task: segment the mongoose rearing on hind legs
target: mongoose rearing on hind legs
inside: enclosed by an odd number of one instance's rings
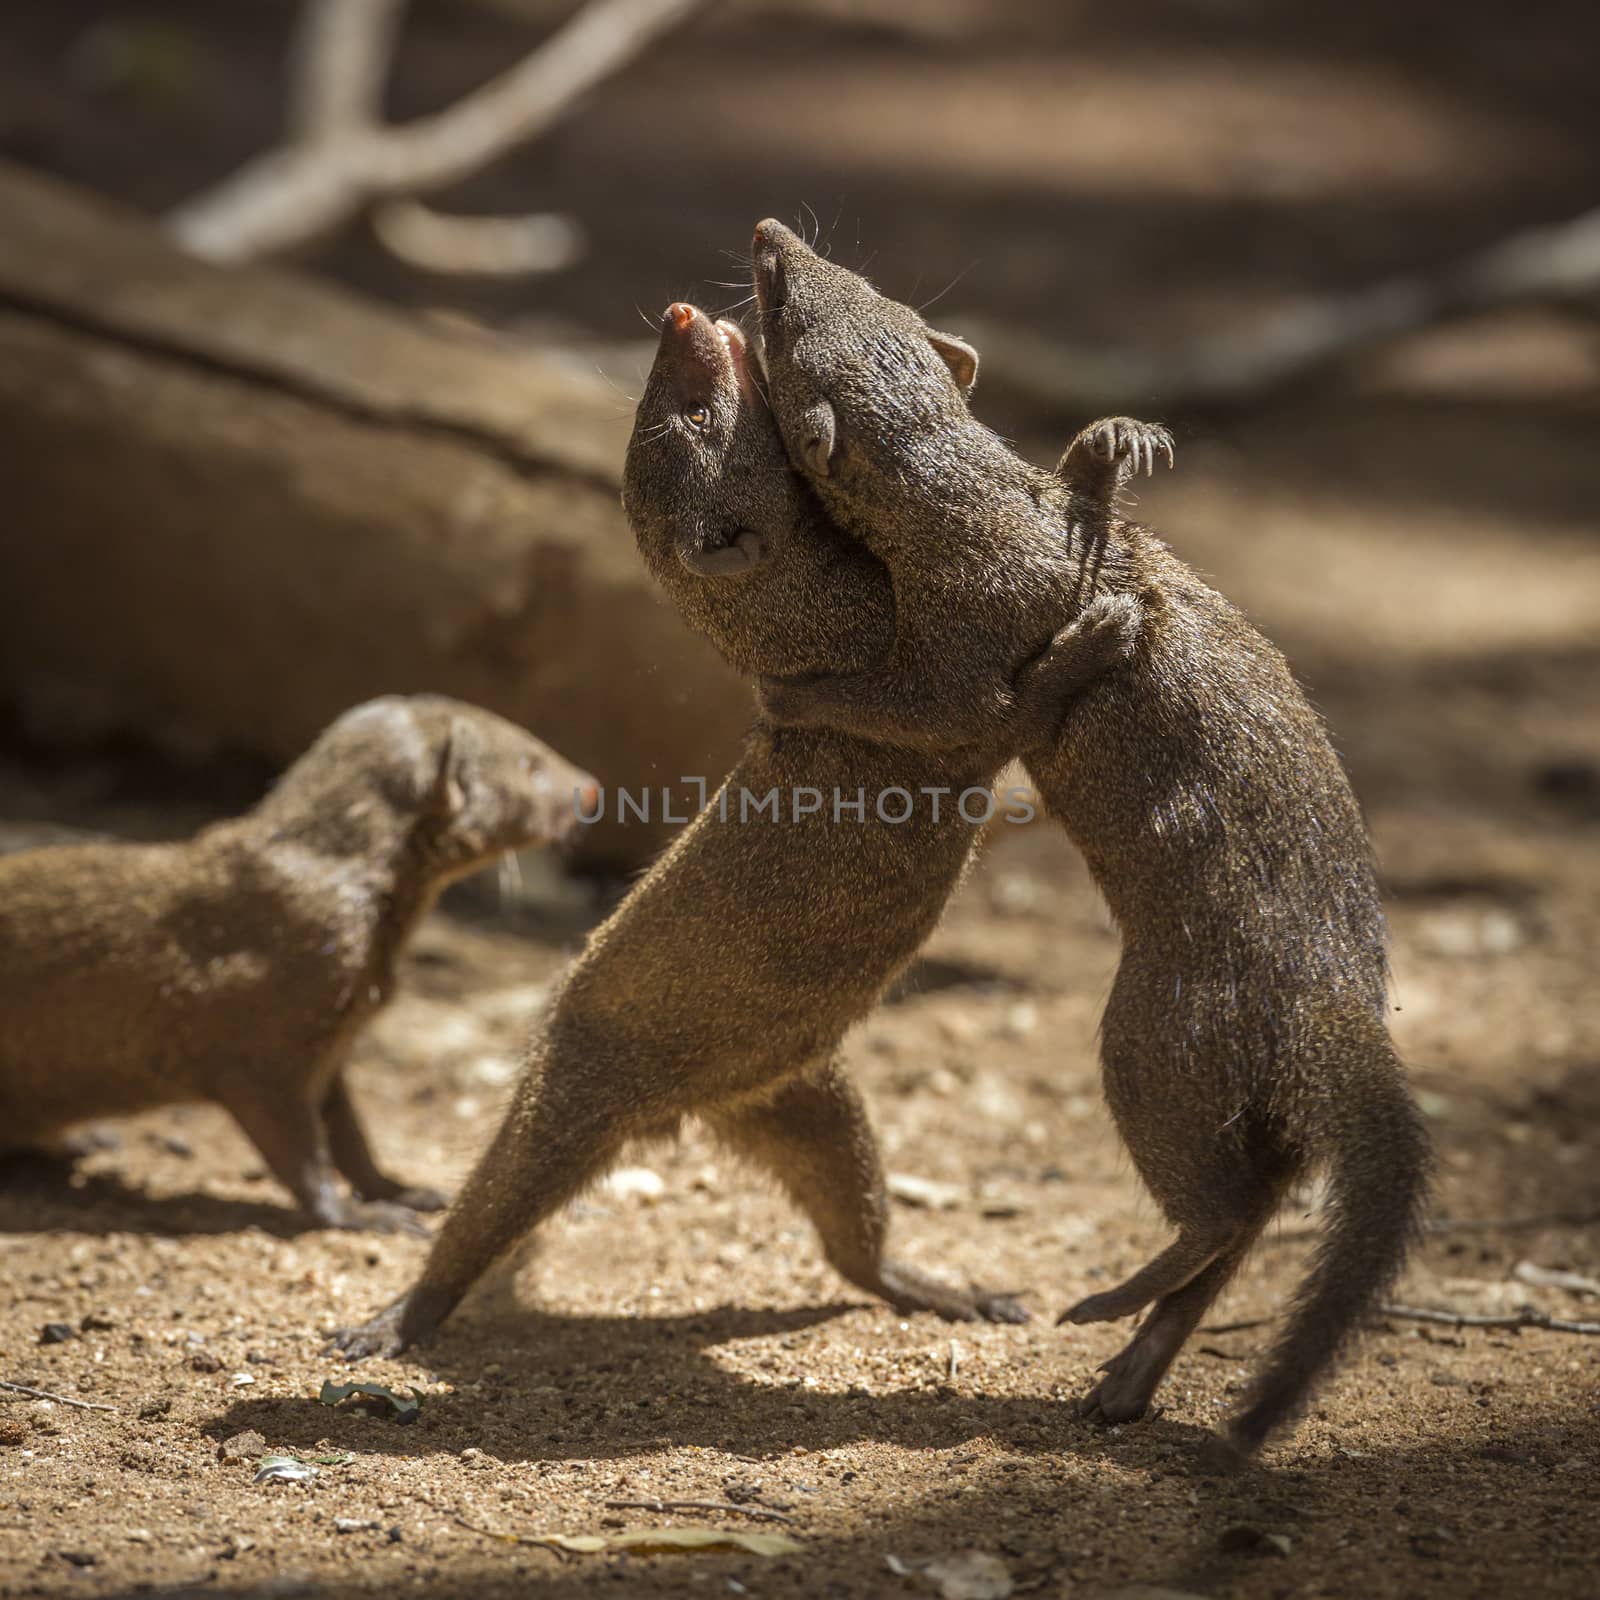
[[[440,1229],[418,1282],[369,1324],[336,1335],[351,1355],[395,1352],[430,1335],[491,1263],[615,1161],[627,1139],[671,1134],[693,1112],[732,1150],[766,1169],[815,1225],[827,1260],[851,1283],[905,1310],[930,1309],[952,1319],[1021,1320],[1009,1297],[949,1286],[886,1255],[887,1213],[877,1148],[862,1100],[838,1060],[839,1041],[929,935],[971,856],[977,832],[959,808],[963,793],[987,790],[1010,751],[990,745],[928,756],[829,730],[791,730],[759,721],[734,772],[573,963],[537,1032],[509,1114]],[[645,559],[684,615],[745,672],[861,671],[890,653],[895,623],[888,577],[876,559],[829,527],[790,468],[750,369],[742,332],[679,302],[668,309],[627,457],[624,502]],[[1058,697],[1069,694],[1074,672],[1097,673],[1125,647],[1125,617],[1092,615],[1054,644],[1042,662]]]
[[[434,1191],[404,1186],[376,1166],[345,1083],[344,1066],[356,1033],[389,998],[402,946],[443,887],[511,850],[561,838],[571,830],[593,780],[518,727],[479,708],[434,695],[375,699],[336,719],[253,810],[177,844],[98,843],[37,849],[0,860],[0,1143],[8,1150],[50,1147],[76,1122],[188,1101],[215,1101],[230,1112],[315,1224],[332,1227],[419,1231],[415,1213],[446,1204]]]
[[[967,410],[977,355],[769,220],[756,229],[754,270],[773,408],[790,450],[832,517],[888,565],[896,596],[896,655],[878,672],[769,685],[765,705],[780,719],[886,737],[929,728],[969,739],[1013,668],[1085,605],[1118,598],[1140,614],[1136,649],[1082,690],[1056,736],[1023,753],[1043,799],[1081,848],[1122,932],[1123,955],[1101,1028],[1108,1105],[1141,1176],[1178,1232],[1172,1246],[1121,1285],[1073,1305],[1064,1321],[1108,1320],[1154,1307],[1083,1406],[1110,1423],[1139,1417],[1180,1348],[1301,1174],[1316,1164],[1329,1176],[1322,1243],[1281,1334],[1226,1438],[1236,1452],[1250,1452],[1294,1413],[1402,1264],[1426,1190],[1428,1144],[1385,1026],[1386,939],[1367,836],[1355,798],[1323,728],[1276,649],[1143,526],[1086,512],[1070,478],[1104,452],[1105,430],[1086,430],[1052,475],[1022,462]]]

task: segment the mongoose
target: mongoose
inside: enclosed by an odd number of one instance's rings
[[[886,1256],[887,1212],[877,1147],[862,1099],[839,1062],[839,1041],[923,943],[968,864],[977,834],[958,807],[963,792],[988,790],[1008,752],[976,748],[922,756],[828,729],[789,730],[757,721],[734,773],[590,941],[564,979],[538,1031],[508,1115],[444,1222],[417,1283],[368,1324],[335,1335],[351,1356],[396,1352],[428,1337],[497,1258],[614,1162],[628,1139],[671,1135],[692,1112],[735,1152],[767,1170],[815,1226],[826,1258],[846,1280],[906,1311],[929,1309],[951,1319],[1022,1320],[1011,1297],[951,1287]],[[679,302],[663,316],[660,348],[639,407],[625,472],[624,503],[646,562],[687,618],[744,671],[863,671],[892,649],[895,611],[883,566],[828,525],[793,472],[755,384],[741,330]],[[1123,624],[1090,619],[1065,645],[1099,670]],[[754,806],[774,795],[775,814]]]
[[[1116,456],[1103,426],[1080,435],[1054,474],[1023,463],[967,410],[977,355],[769,220],[756,229],[754,268],[772,405],[790,450],[832,517],[888,565],[896,594],[896,656],[882,671],[768,686],[769,714],[884,737],[928,727],[965,739],[993,712],[1015,667],[1087,604],[1118,598],[1140,615],[1134,651],[1082,690],[1056,736],[1023,753],[1043,799],[1080,847],[1122,931],[1123,955],[1102,1023],[1104,1086],[1111,1113],[1142,1177],[1178,1233],[1173,1245],[1123,1284],[1073,1305],[1063,1321],[1113,1320],[1155,1306],[1084,1403],[1086,1414],[1113,1423],[1140,1416],[1177,1352],[1302,1173],[1325,1167],[1329,1185],[1321,1247],[1263,1370],[1227,1430],[1226,1449],[1245,1455],[1295,1413],[1402,1264],[1426,1191],[1428,1144],[1385,1026],[1386,940],[1369,843],[1357,803],[1323,728],[1276,649],[1144,527],[1085,507],[1071,480],[1085,463]],[[1168,442],[1158,433],[1123,455],[1118,474]]]
[[[60,1135],[80,1121],[189,1101],[213,1101],[227,1108],[316,1226],[420,1232],[415,1213],[443,1208],[443,1197],[389,1177],[373,1162],[343,1071],[354,1036],[389,998],[402,946],[443,887],[513,849],[562,838],[592,801],[593,781],[523,730],[486,711],[439,696],[377,698],[338,717],[250,813],[206,827],[190,841],[149,845],[113,842],[43,848],[0,859],[0,1138],[8,1149],[60,1147]]]

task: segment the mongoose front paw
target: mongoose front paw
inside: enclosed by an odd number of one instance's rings
[[[881,1269],[881,1292],[898,1311],[907,1313],[922,1310],[932,1311],[948,1321],[982,1321],[1017,1324],[1028,1321],[1028,1314],[1013,1294],[985,1290],[976,1286],[966,1290],[957,1289],[908,1266],[886,1261]]]
[[[1115,592],[1094,598],[1016,677],[1013,720],[1020,749],[1052,745],[1060,736],[1062,723],[1074,695],[1107,670],[1131,658],[1138,643],[1145,611],[1137,595]]]
[[[1078,436],[1082,446],[1092,457],[1108,465],[1127,463],[1130,477],[1143,471],[1146,476],[1152,475],[1157,454],[1164,456],[1170,469],[1175,463],[1174,441],[1169,431],[1159,425],[1128,417],[1110,417],[1092,424]]]
[[[446,1210],[449,1205],[449,1198],[441,1192],[432,1188],[419,1186],[398,1188],[394,1193],[384,1197],[390,1204],[421,1213],[432,1213]]]

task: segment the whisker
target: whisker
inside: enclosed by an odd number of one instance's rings
[[[935,304],[953,289],[978,263],[974,260],[958,272],[954,278],[941,290],[927,301],[921,303],[917,308],[920,313]]]
[[[594,371],[601,377],[603,382],[617,394],[632,406],[637,408],[641,395],[630,395],[618,385],[606,371],[597,362],[594,367]]]

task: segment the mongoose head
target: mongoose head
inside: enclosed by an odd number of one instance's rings
[[[752,372],[745,333],[734,323],[712,320],[695,306],[677,301],[663,314],[659,349],[638,408],[624,469],[623,504],[648,565],[661,581],[673,582],[672,562],[701,577],[741,577],[765,558],[802,513],[799,486],[791,479],[784,451]]]
[[[624,507],[649,570],[692,628],[705,635],[739,672],[779,676],[862,670],[885,659],[893,644],[893,597],[887,571],[867,550],[831,525],[801,476],[792,469],[739,327],[714,321],[692,305],[676,302],[662,317],[660,347],[639,407],[625,467]]]
[[[516,725],[481,708],[439,695],[382,696],[341,715],[285,774],[259,811],[278,831],[327,854],[340,854],[395,834],[383,821],[398,821],[408,857],[438,887],[476,870],[508,851],[570,839],[582,816],[595,816],[598,795],[594,779]]]
[[[864,277],[819,256],[785,225],[770,219],[758,224],[753,242],[753,271],[771,403],[795,463],[817,485],[829,505],[870,494],[877,484],[888,494],[903,473],[908,452],[941,450],[949,429],[968,424],[967,397],[977,377],[978,354],[963,341],[929,327],[915,310],[878,294]]]

